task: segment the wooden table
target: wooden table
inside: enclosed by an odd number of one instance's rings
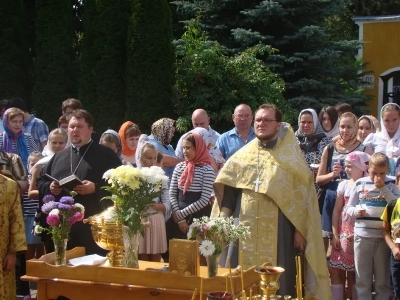
[[[167,300],[190,300],[196,287],[198,291],[196,299],[202,299],[206,300],[206,292],[217,291],[225,291],[227,282],[230,293],[229,270],[225,268],[219,268],[217,277],[207,279],[207,267],[201,267],[200,276],[184,276],[166,271],[144,270],[148,268],[162,268],[165,263],[139,261],[140,269],[133,269],[104,266],[54,266],[55,256],[53,252],[40,258],[27,261],[27,273],[21,280],[37,282],[37,300],[46,300],[55,299],[61,295],[73,300],[100,300],[137,299],[144,300],[148,299]],[[258,294],[259,277],[253,267],[243,272],[244,285],[248,296],[250,287]],[[85,255],[84,248],[79,247],[67,252],[67,260]],[[233,288],[236,295],[241,294],[241,276],[232,276]],[[203,293],[202,298],[199,295],[201,281],[203,281]]]

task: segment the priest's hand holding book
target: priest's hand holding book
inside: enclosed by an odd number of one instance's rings
[[[87,180],[83,180],[81,185],[77,185],[74,189],[74,191],[81,195],[85,195],[95,193],[96,189],[95,188],[95,184],[92,182]]]

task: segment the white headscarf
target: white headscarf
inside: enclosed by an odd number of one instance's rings
[[[382,120],[383,112],[385,107],[389,105],[394,105],[398,107],[400,112],[400,106],[395,103],[386,103],[382,108],[380,113],[381,119],[381,132],[377,133],[375,133],[376,143],[375,152],[382,152],[386,154],[389,158],[393,158],[393,156],[399,156],[400,154],[400,125],[398,128],[396,132],[392,138],[391,139],[386,129]]]
[[[144,134],[141,134],[139,138],[138,143],[135,154],[136,166],[138,169],[142,168],[141,161],[141,157],[143,153],[143,148],[146,144],[150,144],[154,146],[155,148],[155,145],[150,142],[148,135]]]
[[[49,134],[48,138],[47,143],[42,152],[42,153],[44,157],[38,161],[35,165],[35,166],[39,165],[43,165],[47,163],[53,157],[55,153],[51,150],[50,144],[50,140],[53,135],[52,133],[53,131]],[[70,146],[71,144],[67,133],[67,140],[64,149]],[[53,130],[60,129],[61,128],[57,128]]]

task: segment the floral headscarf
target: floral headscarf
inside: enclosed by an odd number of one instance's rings
[[[173,135],[174,134],[173,129],[175,122],[173,119],[165,118],[163,118],[159,120],[152,124],[151,129],[151,133],[154,138],[164,146],[165,146],[169,145],[172,139]]]
[[[14,134],[10,128],[10,121],[8,115],[11,108],[5,111],[3,117],[3,122],[4,130],[2,138],[3,140],[3,150],[6,152],[18,154],[20,156],[24,166],[27,167],[29,154],[27,142],[25,138],[24,133],[21,129],[18,133]],[[18,153],[14,151],[12,141],[15,141],[16,147],[18,149]]]

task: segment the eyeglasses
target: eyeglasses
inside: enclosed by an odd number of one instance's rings
[[[256,124],[257,123],[263,123],[268,124],[278,120],[274,119],[260,119],[258,118],[254,120]]]
[[[240,119],[247,119],[252,118],[252,115],[250,114],[234,114],[234,116]]]

